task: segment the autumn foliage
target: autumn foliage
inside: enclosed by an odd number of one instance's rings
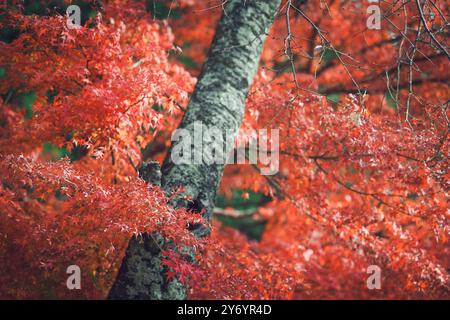
[[[284,1],[266,42],[259,69],[247,99],[245,119],[242,128],[278,128],[280,132],[280,171],[274,176],[261,176],[257,165],[227,165],[218,195],[225,204],[212,224],[213,232],[209,239],[196,239],[186,228],[189,223],[202,220],[197,214],[168,205],[168,196],[156,186],[149,185],[139,178],[136,169],[142,161],[153,159],[162,161],[194,88],[223,8],[221,1],[159,1],[155,8],[150,1],[126,1],[80,2],[85,14],[82,27],[68,29],[64,10],[53,9],[51,1],[43,1],[36,7],[20,0],[1,8],[0,29],[0,298],[104,298],[114,279],[130,236],[159,231],[176,246],[194,246],[198,260],[194,265],[167,251],[168,277],[175,277],[188,284],[191,299],[435,298],[450,299],[449,123],[449,59],[428,34],[414,3],[387,1],[380,6],[385,14],[381,30],[366,29],[366,4],[362,1]],[[424,18],[435,33],[435,40],[445,45],[445,37],[438,32],[450,10],[447,2],[438,0],[425,7]],[[252,223],[262,222],[263,228],[256,240],[224,222],[241,210]],[[71,291],[65,287],[67,265],[78,264],[83,271],[83,289]],[[368,290],[366,267],[377,264],[382,270],[382,290]],[[247,209],[255,194],[266,200],[252,205],[250,212],[229,205],[236,193],[241,194],[240,202]],[[60,9],[68,5],[70,1],[59,1]]]

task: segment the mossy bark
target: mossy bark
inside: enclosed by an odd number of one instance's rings
[[[217,27],[215,37],[197,84],[179,128],[186,130],[194,137],[194,123],[201,123],[205,126],[218,128],[223,134],[223,140],[234,140],[242,121],[245,109],[245,99],[257,69],[264,41],[280,4],[280,0],[230,0],[225,2],[223,15]],[[165,242],[157,236],[147,235],[139,239],[135,238],[131,239],[116,280],[109,294],[109,299],[186,299],[186,288],[176,280],[166,281],[161,263],[161,247]],[[192,201],[186,201],[181,197],[174,201],[173,205],[189,208],[198,212],[203,211],[207,219],[211,218],[216,194],[225,164],[209,164],[205,162],[186,164],[175,164],[170,155],[179,142],[174,142],[163,165],[161,185],[166,192],[170,193],[174,187],[182,186],[186,189],[182,196],[188,196]],[[191,230],[198,236],[205,236],[209,231],[205,227],[195,226]],[[195,143],[192,147],[194,153],[203,153]],[[225,148],[225,154],[229,153],[233,146],[229,143]],[[210,144],[217,143],[211,140]]]

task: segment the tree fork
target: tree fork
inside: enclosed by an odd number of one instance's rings
[[[245,109],[245,99],[257,69],[264,41],[282,0],[229,0],[224,5],[224,12],[217,27],[214,39],[186,112],[178,128],[185,129],[194,137],[194,123],[199,122],[206,126],[213,126],[225,133],[232,134],[233,141],[237,134],[242,121]],[[161,248],[165,242],[159,235],[145,235],[139,238],[133,237],[130,241],[115,282],[109,294],[109,299],[186,299],[186,287],[176,280],[166,281],[164,267],[161,263]],[[169,195],[175,187],[183,186],[185,191],[172,204],[178,207],[185,207],[199,212],[203,211],[206,219],[211,219],[216,194],[225,164],[175,164],[170,155],[179,142],[173,143],[163,164],[161,186]],[[198,237],[208,235],[209,231],[206,227],[196,227],[192,231]],[[227,145],[224,151],[228,154],[232,149],[233,145]],[[197,149],[194,143],[194,153],[203,151]],[[192,201],[185,201],[185,196],[189,197]]]

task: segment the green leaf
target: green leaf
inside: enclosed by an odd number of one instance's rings
[[[386,91],[385,94],[385,98],[388,106],[393,109],[396,110],[397,110],[397,105],[394,98],[391,93],[392,92]]]
[[[25,116],[26,119],[30,119],[33,115],[33,104],[36,99],[37,99],[37,95],[35,91],[31,91],[29,92],[21,93],[17,95],[15,99],[17,99],[18,102],[21,107],[25,108],[26,111]]]
[[[174,8],[172,4],[170,2],[168,3],[163,3],[162,1],[154,0],[147,0],[146,3],[146,7],[148,12],[152,13],[153,17],[156,19],[162,20],[170,18],[173,19],[178,19],[180,18],[182,14],[182,10],[178,8]]]
[[[259,219],[255,219],[251,216],[240,217],[238,218],[226,216],[220,215],[222,216],[216,216],[217,220],[221,221],[224,226],[227,226],[238,230],[244,234],[250,239],[259,241],[260,240],[266,225],[267,221]]]
[[[336,51],[329,48],[325,48],[324,53],[322,55],[322,59],[324,62],[328,62],[332,60],[337,58],[338,57],[338,53]]]
[[[335,104],[339,103],[340,99],[340,97],[341,95],[337,93],[332,93],[334,94],[330,94],[326,96],[327,101],[331,102],[331,103]]]
[[[193,60],[189,57],[184,55],[179,55],[177,56],[176,57],[177,62],[178,61],[188,68],[193,69],[198,68],[198,64]]]
[[[69,156],[69,152],[64,148],[60,148],[57,146],[50,143],[44,143],[43,145],[43,149],[42,153],[45,155],[50,156],[51,159],[54,160],[58,160],[67,156]]]

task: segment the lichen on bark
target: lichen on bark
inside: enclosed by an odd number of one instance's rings
[[[245,109],[245,99],[257,69],[264,41],[280,4],[280,0],[228,0],[224,6],[224,12],[216,30],[214,39],[186,112],[178,129],[185,129],[194,137],[194,124],[200,122],[206,126],[219,128],[225,141],[225,134],[231,134],[235,138],[241,124]],[[164,268],[161,264],[161,248],[165,242],[156,235],[145,235],[140,239],[131,239],[116,280],[109,294],[109,299],[186,299],[186,288],[176,280],[167,281],[164,275]],[[185,190],[172,204],[204,213],[205,218],[210,220],[218,186],[224,169],[224,164],[175,164],[172,160],[171,153],[178,142],[174,142],[162,166],[162,187],[168,194],[176,187],[182,186]],[[199,237],[207,235],[209,230],[201,225],[191,230]],[[227,155],[233,148],[229,143],[224,151]],[[194,152],[203,152],[194,143],[192,147]],[[191,201],[184,200],[186,195]]]

